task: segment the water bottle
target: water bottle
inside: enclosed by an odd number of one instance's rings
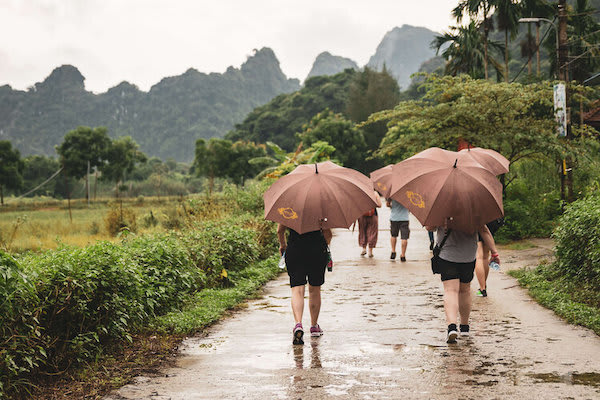
[[[279,264],[279,268],[283,270],[284,269],[286,268],[285,257],[285,252],[284,252],[281,257],[278,266]]]
[[[327,271],[332,272],[333,263],[329,249],[327,251],[328,256]]]
[[[496,271],[500,270],[500,265],[496,262],[492,260],[491,262],[490,260],[489,267],[492,269]]]

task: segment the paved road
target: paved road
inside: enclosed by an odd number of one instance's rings
[[[291,332],[293,321],[290,308],[290,293],[286,274],[266,285],[263,298],[249,302],[248,307],[209,329],[205,335],[184,340],[176,367],[167,370],[159,377],[138,377],[134,382],[107,396],[106,400],[139,399],[394,399],[516,399],[600,399],[600,338],[587,329],[568,325],[530,299],[515,280],[501,272],[490,272],[488,298],[473,298],[472,337],[453,345],[446,345],[441,285],[438,278],[431,275],[427,234],[414,219],[411,223],[412,231],[406,263],[389,260],[388,209],[380,210],[380,243],[373,259],[360,257],[356,232],[337,230],[331,245],[335,264],[333,273],[327,273],[323,296],[324,301],[320,322],[326,334],[320,338],[307,338],[305,346],[293,346]],[[513,257],[504,257],[506,267],[519,267],[523,263]],[[310,321],[306,310],[304,325],[309,326]]]

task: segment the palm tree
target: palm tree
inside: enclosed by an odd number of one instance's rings
[[[476,20],[481,14],[482,22],[484,55],[483,59],[484,75],[485,79],[488,79],[488,41],[489,31],[493,29],[493,21],[490,17],[494,8],[496,0],[460,0],[458,6],[453,9],[452,14],[460,24],[465,14]]]
[[[549,18],[555,13],[554,7],[545,0],[522,0],[520,3],[521,15],[524,17],[536,17]],[[539,49],[540,45],[539,40],[539,32],[540,24],[539,21],[536,25],[536,38],[535,43],[531,32],[531,27],[528,23],[528,33],[526,39],[521,42],[521,50],[522,56],[528,56],[528,73],[532,75],[532,57],[534,52],[536,53],[537,67],[537,75],[540,75],[540,53]],[[552,47],[556,47],[554,41],[552,41]],[[551,39],[554,36],[550,36]]]
[[[518,20],[520,16],[520,9],[518,0],[496,0],[497,15],[496,13],[498,28],[504,31],[505,35],[505,44],[504,42],[505,50],[504,54],[505,68],[505,72],[504,74],[505,82],[509,82],[509,52],[508,39],[510,34],[511,39],[513,39],[518,31]]]
[[[478,23],[472,20],[468,26],[452,27],[453,32],[446,32],[441,36],[436,36],[430,46],[435,49],[437,55],[443,47],[441,55],[448,61],[445,68],[446,73],[454,76],[463,73],[469,74],[472,78],[482,78],[485,74],[485,49],[486,47]],[[502,66],[495,59],[490,57],[487,61],[492,64],[496,71],[499,78],[502,74]],[[494,49],[500,51],[504,50],[502,46],[495,42],[490,42],[490,46]]]
[[[600,66],[600,49],[598,45],[600,42],[600,24],[596,22],[593,16],[596,10],[590,6],[588,0],[577,0],[572,14],[569,18],[568,34],[569,40],[569,67],[571,79],[582,82],[596,72]]]

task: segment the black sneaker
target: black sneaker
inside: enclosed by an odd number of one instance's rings
[[[403,256],[400,257],[401,262],[406,262],[406,258]]]
[[[447,334],[447,338],[446,342],[449,343],[456,343],[456,340],[458,336],[458,333],[456,324],[449,324],[448,327]]]
[[[468,337],[469,335],[470,326],[467,323],[466,325],[462,324],[460,326],[460,336],[463,337]]]
[[[396,252],[392,252],[390,256],[390,260],[391,258],[392,260],[396,258]]]
[[[486,289],[478,289],[477,293],[476,291],[476,296],[483,297],[487,297],[487,293]]]

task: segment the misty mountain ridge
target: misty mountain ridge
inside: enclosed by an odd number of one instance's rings
[[[301,88],[298,79],[288,79],[281,70],[279,62],[271,49],[265,48],[255,51],[239,69],[230,66],[224,74],[216,73],[205,74],[191,68],[181,75],[164,78],[145,93],[136,86],[125,81],[101,94],[95,94],[85,90],[83,76],[75,66],[64,65],[55,69],[43,82],[37,83],[27,91],[14,90],[8,85],[0,86],[0,140],[10,140],[24,155],[33,154],[55,155],[54,146],[61,143],[65,134],[80,125],[97,126],[107,126],[112,137],[129,135],[139,144],[142,151],[149,155],[185,161],[193,161],[195,141],[199,138],[221,137],[254,108],[267,102],[279,94],[292,92]]]

